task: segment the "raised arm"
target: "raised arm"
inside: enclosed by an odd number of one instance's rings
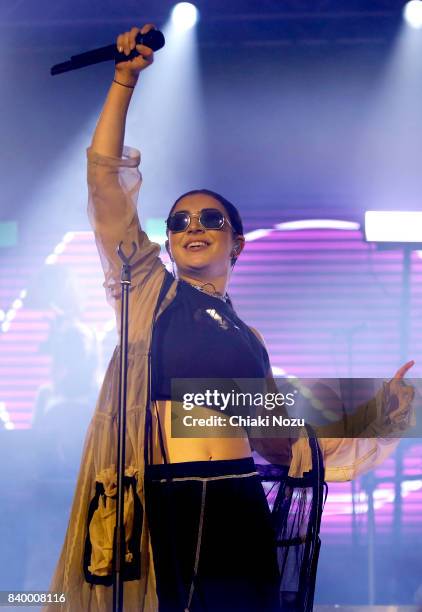
[[[134,89],[137,84],[140,72],[153,63],[153,51],[148,47],[141,45],[135,45],[135,38],[140,31],[143,35],[155,27],[150,24],[141,29],[132,27],[131,31],[118,36],[116,44],[119,50],[127,55],[135,48],[141,54],[133,59],[116,65],[114,77],[92,139],[91,149],[102,156],[122,157],[126,119],[127,113]]]
[[[89,191],[88,214],[93,229],[105,276],[104,284],[109,302],[118,310],[120,293],[120,272],[122,263],[117,254],[117,248],[122,241],[125,253],[131,253],[133,241],[137,247],[137,252],[132,270],[132,288],[141,286],[151,273],[163,268],[159,255],[159,246],[150,242],[145,233],[141,230],[137,210],[137,199],[142,177],[139,171],[140,155],[137,150],[124,146],[126,118],[130,102],[141,71],[153,63],[153,51],[142,45],[135,45],[136,35],[140,32],[145,33],[151,29],[153,25],[146,25],[141,29],[135,28],[117,37],[117,47],[127,55],[135,48],[141,54],[133,59],[116,65],[114,77],[94,133],[91,145],[87,152],[88,160],[88,187]]]

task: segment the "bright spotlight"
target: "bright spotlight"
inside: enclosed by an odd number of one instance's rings
[[[190,29],[197,23],[198,17],[198,11],[196,7],[192,4],[188,2],[180,2],[173,7],[172,14],[172,21],[177,30],[181,31],[185,31]]]
[[[422,211],[365,211],[365,237],[368,242],[401,243],[422,244]]]
[[[407,23],[412,27],[416,29],[422,28],[422,0],[411,0],[405,5],[404,10],[404,17]]]

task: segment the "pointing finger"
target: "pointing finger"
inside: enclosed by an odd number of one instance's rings
[[[413,367],[414,363],[415,363],[413,359],[399,368],[395,374],[393,378],[394,379],[402,379],[410,368]]]

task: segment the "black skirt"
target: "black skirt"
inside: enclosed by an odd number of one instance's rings
[[[160,612],[230,612],[238,610],[244,612],[274,612],[279,610],[279,576],[275,538],[269,507],[252,458],[238,460],[206,461],[146,466],[145,480],[147,517],[151,536]]]

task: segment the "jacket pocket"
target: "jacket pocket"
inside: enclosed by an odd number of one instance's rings
[[[117,478],[114,467],[103,471],[97,476],[95,494],[89,505],[87,529],[84,552],[84,573],[87,583],[111,586],[113,582],[114,552],[114,536],[116,521]],[[140,544],[142,531],[143,513],[143,508],[137,492],[137,472],[132,468],[127,468],[124,480],[124,517],[125,539],[125,557],[122,572],[123,581],[138,580],[141,572],[140,561]]]

